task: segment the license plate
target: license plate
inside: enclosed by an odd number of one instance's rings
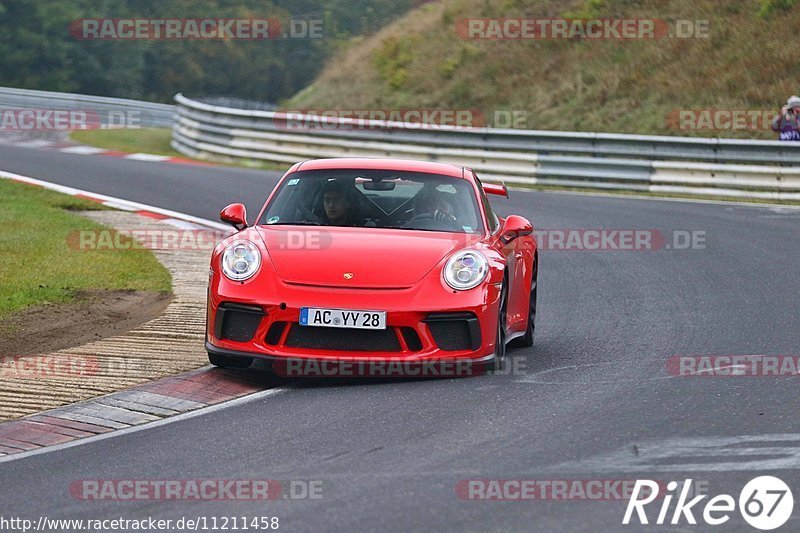
[[[300,318],[299,325],[304,326],[328,327],[339,328],[382,330],[386,329],[386,311],[366,311],[302,307],[300,311]]]

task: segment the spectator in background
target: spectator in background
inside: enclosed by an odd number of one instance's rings
[[[780,113],[772,122],[772,130],[779,133],[779,140],[784,141],[800,141],[800,97],[796,96],[791,96],[787,101],[786,105],[781,108]]]

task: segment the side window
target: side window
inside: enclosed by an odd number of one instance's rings
[[[482,205],[486,215],[490,233],[494,233],[499,227],[499,220],[493,210],[482,186],[482,184],[477,175],[473,173],[474,176],[478,185]]]

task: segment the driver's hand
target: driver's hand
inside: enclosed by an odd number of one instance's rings
[[[433,219],[437,221],[445,222],[449,223],[453,223],[456,221],[456,217],[444,211],[436,209],[433,214]]]

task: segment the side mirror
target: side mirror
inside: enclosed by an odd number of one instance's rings
[[[246,209],[244,205],[240,203],[236,203],[226,206],[220,213],[220,217],[221,221],[230,224],[239,231],[247,228],[246,215]]]
[[[481,185],[483,189],[486,194],[490,194],[504,196],[508,199],[508,190],[505,184],[487,184],[485,183]]]
[[[526,219],[520,216],[514,215],[510,215],[505,221],[500,238],[505,245],[520,237],[530,235],[533,233],[533,228],[531,223]]]

